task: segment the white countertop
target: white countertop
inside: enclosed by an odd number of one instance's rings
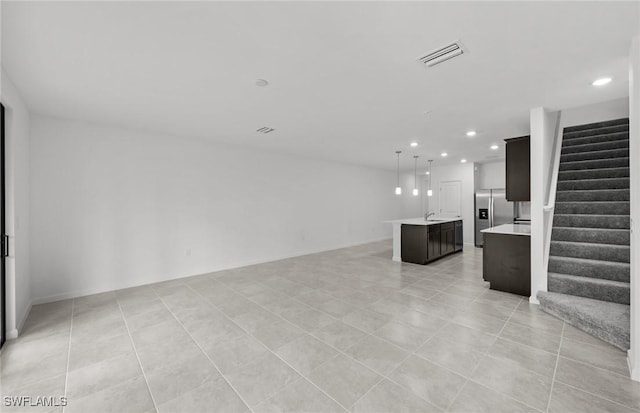
[[[431,225],[452,222],[459,221],[463,218],[448,218],[430,217],[428,221],[425,220],[423,216],[419,218],[412,218],[402,219],[396,220],[384,221],[385,223],[398,224],[421,225],[427,225],[425,226]]]
[[[531,236],[531,226],[524,224],[504,224],[483,230],[480,231],[483,233],[504,234],[511,235],[518,235]]]

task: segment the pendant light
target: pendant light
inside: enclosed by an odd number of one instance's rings
[[[417,160],[419,156],[415,155],[414,156],[414,183],[413,196],[418,196],[419,192],[417,186]]]
[[[428,160],[429,164],[429,172],[427,196],[431,197],[433,194],[431,186],[432,173],[431,172],[431,165],[433,161],[434,160]]]
[[[400,185],[399,163],[399,162],[401,151],[396,151],[397,157],[397,185],[395,189],[395,194],[397,195],[401,195],[402,191],[402,189]]]

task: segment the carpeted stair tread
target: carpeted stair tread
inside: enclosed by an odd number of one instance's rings
[[[630,283],[622,282],[564,274],[548,273],[548,291],[559,293],[589,298],[622,304],[630,304]]]
[[[593,143],[609,141],[624,140],[629,140],[629,135],[628,128],[614,133],[609,133],[605,132],[601,134],[595,135],[588,135],[578,136],[571,138],[563,137],[562,148],[576,145],[580,145],[589,143]]]
[[[616,126],[626,125],[628,128],[629,122],[629,118],[622,118],[600,122],[593,123],[568,127],[563,128],[563,134],[568,134],[580,131],[583,131],[599,129]]]
[[[561,154],[579,153],[599,151],[607,150],[620,149],[625,149],[629,148],[629,139],[622,139],[620,140],[616,140],[600,142],[588,143],[577,145],[563,146],[561,150]]]
[[[611,160],[609,159],[614,158],[629,157],[629,148],[622,148],[624,149],[619,149],[601,150],[585,152],[565,154],[561,154],[560,158],[561,162],[568,162],[590,160],[601,159]]]
[[[587,202],[598,201],[630,201],[630,194],[629,189],[604,189],[602,190],[577,190],[557,191],[556,196],[556,202],[583,201]]]
[[[620,229],[584,228],[578,227],[553,227],[551,241],[567,241],[620,245],[629,245],[630,241],[630,230]]]
[[[623,282],[630,282],[630,264],[626,263],[595,260],[581,258],[554,256],[549,255],[548,272],[565,274]]]
[[[629,188],[630,177],[621,177],[619,178],[608,178],[588,179],[570,180],[558,181],[557,188],[558,191],[575,190],[608,189],[625,189]]]
[[[629,157],[618,157],[620,158],[606,159],[593,159],[587,160],[567,161],[561,162],[559,170],[562,171],[574,170],[595,169],[627,167],[629,166]]]
[[[564,320],[569,324],[601,339],[623,350],[627,350],[629,346],[630,334],[629,328],[630,312],[630,305],[614,303],[582,297],[550,292],[540,292],[537,295],[541,308],[546,312]]]
[[[560,201],[562,202],[556,202],[554,211],[558,214],[583,214],[616,215],[628,215],[630,212],[630,202],[626,201],[602,201],[582,202],[578,201],[566,202]]]
[[[607,127],[603,127],[572,132],[567,132],[566,128],[564,129],[563,134],[563,142],[581,138],[584,137],[613,134],[624,132],[629,132],[629,124],[621,124],[617,125]]]
[[[630,220],[629,215],[612,215],[590,214],[554,214],[553,226],[568,227],[602,228],[619,229],[630,229]]]
[[[629,177],[630,172],[629,167],[615,167],[613,168],[587,169],[577,170],[570,170],[560,171],[558,175],[558,181],[577,180],[590,179],[613,178]]]
[[[537,293],[542,309],[591,334],[624,349],[629,345],[630,261],[630,220],[629,121],[625,118],[564,128],[563,133],[548,264],[548,292]]]
[[[565,241],[551,241],[550,250],[550,256],[582,258],[593,260],[615,262],[630,263],[630,247],[627,245],[619,245]]]

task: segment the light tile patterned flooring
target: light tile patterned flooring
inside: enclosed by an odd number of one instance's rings
[[[8,342],[2,354],[2,395],[67,396],[69,403],[64,412],[247,412],[428,412],[433,411],[482,412],[631,412],[640,410],[640,383],[629,380],[624,353],[544,313],[519,296],[491,291],[481,278],[482,250],[472,248],[427,266],[391,262],[391,241],[387,241],[37,306],[32,309],[21,338]],[[29,408],[23,410],[37,412],[48,408]],[[2,406],[5,412],[21,410]]]

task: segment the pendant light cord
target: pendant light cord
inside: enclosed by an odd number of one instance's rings
[[[397,157],[397,187],[400,187],[399,167],[399,159],[401,152],[402,151],[396,151]]]
[[[419,156],[415,155],[417,156],[414,156],[414,189],[417,189],[417,160]]]

